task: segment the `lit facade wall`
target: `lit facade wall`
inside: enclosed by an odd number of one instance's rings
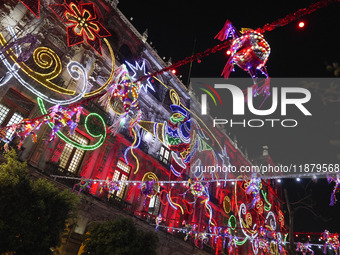
[[[194,197],[186,184],[161,183],[164,181],[188,181],[195,178],[188,167],[182,171],[180,176],[174,175],[170,167],[174,162],[168,146],[152,133],[145,124],[137,126],[141,139],[139,147],[131,151],[130,149],[135,139],[125,127],[115,136],[107,129],[108,134],[103,144],[95,150],[85,150],[74,147],[57,136],[49,143],[51,128],[44,124],[37,133],[38,141],[34,144],[30,138],[26,139],[20,152],[20,158],[27,160],[29,164],[49,174],[73,176],[99,181],[92,183],[89,193],[100,198],[123,201],[127,204],[127,212],[154,224],[157,217],[161,214],[162,220],[159,227],[170,233],[185,236],[181,231],[188,230],[188,226],[195,224],[197,233],[211,233],[206,244],[220,252],[228,250],[227,245],[223,249],[223,239],[217,235],[228,233],[241,238],[236,242],[229,241],[229,254],[251,253],[254,248],[250,242],[242,242],[255,231],[259,231],[255,224],[262,226],[268,225],[269,211],[275,212],[276,230],[268,230],[267,235],[277,232],[285,233],[282,209],[282,202],[269,182],[262,181],[262,191],[260,203],[243,215],[240,208],[251,203],[253,197],[246,193],[248,181],[210,183],[205,195]],[[45,5],[41,10],[41,15],[39,20],[19,2],[15,1],[8,1],[0,6],[5,13],[0,20],[2,34],[5,40],[9,43],[15,39],[9,31],[8,24],[12,27],[15,35],[19,38],[28,33],[36,34],[39,47],[46,47],[54,51],[59,58],[63,69],[53,81],[58,88],[72,90],[79,94],[84,77],[75,82],[70,76],[66,68],[70,61],[76,61],[82,65],[87,74],[87,92],[99,89],[108,79],[112,70],[112,60],[109,49],[102,40],[102,56],[98,55],[85,43],[71,47],[67,46],[66,26]],[[101,19],[111,35],[107,39],[114,53],[116,69],[127,61],[133,64],[136,60],[140,64],[144,61],[147,73],[159,70],[167,65],[147,42],[147,34],[142,35],[137,31],[117,8],[114,2],[94,1],[102,14]],[[167,123],[173,114],[170,107],[174,102],[170,93],[175,92],[184,108],[188,108],[197,115],[197,106],[190,106],[190,97],[187,89],[176,76],[168,72],[149,80],[155,90],[147,93],[142,89],[138,98],[142,114],[142,120],[157,124]],[[0,90],[0,126],[7,126],[26,118],[30,119],[42,115],[37,102],[37,93],[13,77],[6,82],[2,78]],[[96,144],[97,139],[91,136],[84,127],[85,116],[93,112],[100,114],[109,128],[119,117],[111,108],[108,113],[97,103],[89,102],[84,108],[84,113],[73,135],[68,134],[74,142],[87,146]],[[101,190],[101,180],[109,179],[116,181],[133,180],[141,182],[155,176],[159,181],[153,197],[141,193],[140,183],[120,184],[120,189],[110,196]],[[252,164],[222,130],[216,129],[212,133],[225,148],[231,165],[238,167]],[[61,100],[70,99],[43,85],[22,69],[16,72],[38,92],[50,98]],[[39,73],[46,74],[52,70],[37,67],[34,60],[30,58],[24,63]],[[0,66],[1,76],[6,76],[9,71],[3,60]],[[197,246],[202,246],[198,236],[189,233],[189,239],[193,240]],[[53,103],[45,102],[47,108],[52,107]],[[4,56],[9,59],[8,53],[3,52]],[[271,249],[278,250],[274,243]],[[232,179],[240,176],[231,175]],[[209,202],[205,201],[209,195]],[[66,127],[63,132],[67,133]],[[14,146],[17,141],[13,140]]]

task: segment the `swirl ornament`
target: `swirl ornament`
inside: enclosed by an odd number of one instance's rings
[[[44,73],[36,72],[22,62],[17,62],[17,57],[11,49],[7,50],[7,53],[14,62],[15,64],[11,65],[5,55],[0,51],[0,57],[4,64],[8,70],[7,74],[0,80],[0,86],[6,84],[13,77],[26,88],[39,97],[48,102],[54,104],[65,105],[73,103],[77,101],[83,97],[87,88],[87,74],[85,68],[77,62],[73,61],[69,62],[67,66],[67,70],[70,76],[75,80],[79,80],[82,75],[83,79],[79,94],[71,99],[61,100],[50,98],[35,88],[19,75],[18,72],[20,69],[30,77],[47,88],[53,91],[66,95],[74,95],[75,91],[63,88],[55,84],[51,81],[61,73],[62,69],[61,62],[57,54],[51,49],[44,47],[38,47],[33,53],[33,60],[39,68],[45,69],[50,72]],[[4,45],[7,43],[2,34],[0,32],[0,44]],[[12,29],[10,28],[11,35],[16,39],[15,35]],[[21,52],[20,45],[16,51],[17,54]]]
[[[65,135],[60,131],[56,132],[56,133],[59,137],[59,138],[77,148],[84,150],[94,150],[98,148],[104,143],[106,136],[106,127],[105,122],[101,116],[99,114],[95,113],[91,113],[86,117],[85,122],[85,128],[91,137],[99,138],[99,139],[95,144],[91,145],[86,145],[80,144],[72,140]],[[95,117],[99,120],[103,127],[103,133],[101,134],[96,134],[90,131],[88,125],[89,120],[91,117]],[[37,98],[38,104],[43,115],[47,114],[47,111],[41,98]],[[48,124],[53,130],[54,124],[49,122]]]

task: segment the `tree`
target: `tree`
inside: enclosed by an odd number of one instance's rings
[[[316,203],[313,199],[312,194],[312,189],[310,189],[310,186],[312,182],[312,180],[310,180],[306,185],[303,190],[303,195],[297,194],[298,200],[293,202],[289,199],[288,193],[286,188],[285,187],[284,191],[286,202],[287,209],[289,218],[288,217],[289,222],[288,227],[289,233],[288,238],[289,236],[289,248],[288,250],[289,254],[296,254],[296,249],[294,241],[294,222],[296,214],[298,211],[303,210],[311,214],[317,219],[323,221],[321,222],[326,222],[332,219],[325,219],[320,213],[318,213],[315,208]],[[296,194],[294,197],[296,198]]]
[[[66,190],[61,191],[46,180],[40,179],[34,181],[27,175],[27,163],[18,161],[15,150],[11,150],[3,156],[5,157],[6,162],[0,165],[0,253],[11,252],[19,255],[21,254],[30,255],[37,254],[42,255],[47,254],[51,254],[51,247],[55,247],[60,244],[61,236],[66,226],[66,221],[72,217],[75,210],[78,199],[76,195]]]
[[[93,225],[89,232],[84,235],[84,246],[85,244],[83,255],[93,254],[102,255],[131,255],[129,254],[150,255],[157,254],[158,236],[152,232],[146,232],[139,230],[137,230],[132,220],[127,218],[118,218],[118,219],[100,224]]]

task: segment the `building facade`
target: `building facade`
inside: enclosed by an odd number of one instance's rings
[[[286,232],[281,198],[275,183],[255,178],[246,179],[237,173],[214,172],[202,170],[204,165],[236,168],[254,165],[222,129],[209,127],[207,117],[200,116],[198,103],[192,100],[189,90],[172,72],[158,72],[170,64],[163,61],[148,42],[147,32],[139,33],[119,10],[117,1],[101,0],[79,2],[75,0],[55,1],[24,1],[10,0],[0,4],[2,12],[0,19],[1,36],[0,91],[0,124],[2,128],[2,145],[20,147],[20,158],[27,161],[37,177],[45,176],[61,187],[69,186],[82,193],[82,203],[77,227],[71,231],[70,237],[61,249],[67,254],[76,254],[81,245],[80,235],[87,231],[90,222],[112,219],[120,215],[132,216],[140,228],[157,230],[161,238],[160,252],[166,254],[198,254],[208,252],[219,254],[284,254],[283,240]],[[261,160],[271,164],[271,159],[264,156]],[[156,72],[160,73],[150,77],[140,78]]]

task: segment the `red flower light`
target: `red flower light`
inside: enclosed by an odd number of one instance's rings
[[[100,38],[107,37],[111,35],[98,20],[98,19],[95,7],[93,3],[81,3],[80,5],[78,0],[64,0],[65,4],[52,4],[48,6],[65,24],[70,24],[67,28],[68,46],[70,47],[84,42],[84,37],[89,45],[96,51],[101,55],[101,43]]]

